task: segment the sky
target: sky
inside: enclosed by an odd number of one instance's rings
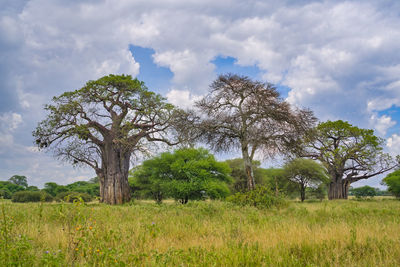
[[[292,1],[222,0],[218,1],[172,0],[159,1],[149,0],[69,0],[0,0],[0,180],[6,180],[15,174],[26,175],[29,184],[41,187],[49,181],[65,184],[80,180],[87,180],[95,175],[91,169],[75,169],[36,149],[33,142],[32,132],[38,123],[46,117],[43,107],[54,96],[80,88],[88,81],[110,74],[129,74],[143,80],[149,89],[165,96],[172,103],[186,109],[207,93],[209,84],[221,73],[232,72],[275,84],[283,97],[294,106],[311,108],[320,121],[343,119],[358,127],[374,129],[377,135],[386,139],[385,150],[393,155],[400,153],[400,2],[395,0],[325,1]],[[368,185],[379,187],[382,176],[358,182],[355,186]],[[227,155],[216,155],[222,159]]]

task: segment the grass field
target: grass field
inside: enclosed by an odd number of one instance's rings
[[[369,201],[332,201],[301,203],[292,203],[289,207],[279,210],[260,210],[248,207],[240,207],[224,202],[191,202],[186,205],[181,205],[171,202],[160,205],[147,202],[136,202],[132,205],[120,206],[109,206],[98,204],[43,204],[39,203],[19,204],[4,201],[0,202],[0,227],[1,231],[0,246],[0,266],[372,266],[400,266],[400,201],[384,199]]]

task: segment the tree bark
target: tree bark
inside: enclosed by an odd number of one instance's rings
[[[129,168],[130,156],[130,152],[124,152],[122,149],[116,148],[111,145],[105,147],[106,148],[103,155],[103,177],[99,177],[100,183],[100,201],[109,204],[122,204],[130,201],[131,197],[130,187],[128,181]]]
[[[305,198],[305,186],[301,185],[300,192],[301,190],[301,202],[304,202]]]
[[[248,190],[252,190],[255,189],[255,182],[253,170],[252,160],[251,160],[247,150],[247,148],[243,148],[242,151],[242,155],[244,162],[244,168],[246,173],[247,179],[247,186]]]
[[[350,184],[349,181],[345,180],[341,178],[338,178],[331,182],[329,186],[329,191],[328,196],[329,200],[338,199],[347,199],[348,197],[348,192]]]

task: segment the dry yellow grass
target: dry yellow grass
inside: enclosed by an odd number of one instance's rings
[[[160,205],[147,202],[139,202],[129,206],[109,206],[97,204],[18,204],[6,202],[0,203],[3,212],[2,225],[2,236],[8,220],[12,221],[9,231],[8,250],[19,254],[24,261],[19,262],[4,251],[0,259],[7,263],[14,259],[16,264],[35,266],[46,264],[50,266],[68,266],[72,264],[79,266],[108,266],[112,265],[171,266],[181,265],[188,266],[244,266],[264,265],[285,266],[392,266],[400,265],[400,201],[386,199],[369,201],[341,201],[305,203],[293,203],[287,208],[279,210],[260,210],[249,207],[240,207],[224,202],[192,202],[185,206],[170,202]],[[20,241],[21,237],[26,237],[26,242]]]

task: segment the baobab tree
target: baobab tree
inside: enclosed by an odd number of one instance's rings
[[[129,201],[131,196],[128,181],[128,175],[131,156],[137,153],[146,152],[150,143],[155,142],[161,142],[171,145],[181,142],[179,130],[184,128],[187,114],[168,103],[159,95],[149,91],[142,82],[127,75],[109,75],[94,81],[90,81],[82,88],[72,92],[66,92],[59,96],[53,98],[53,103],[45,106],[45,110],[49,113],[46,119],[40,122],[33,134],[40,149],[52,151],[57,158],[71,163],[75,165],[87,165],[94,169],[100,181],[100,201],[110,204],[119,204]]]
[[[329,121],[321,123],[307,134],[298,153],[299,156],[306,157],[320,161],[327,170],[330,178],[329,190],[328,195],[329,199],[347,199],[350,185],[355,182],[363,179],[367,179],[394,169],[399,166],[399,157],[395,160],[388,154],[383,152],[383,148],[384,140],[374,135],[374,130],[362,129],[340,120],[336,121]]]
[[[280,98],[277,89],[271,84],[254,81],[247,77],[232,74],[220,75],[211,85],[209,94],[195,104],[201,113],[201,121],[198,125],[201,139],[217,151],[227,151],[231,149],[240,149],[243,158],[247,179],[247,186],[250,191],[255,188],[255,182],[253,172],[253,161],[257,151],[267,157],[283,151],[309,129],[314,126],[315,120],[312,111],[296,109]]]

